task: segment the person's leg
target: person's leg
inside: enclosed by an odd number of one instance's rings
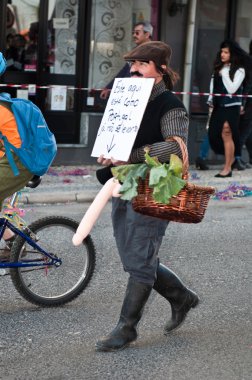
[[[169,333],[174,330],[180,327],[184,321],[190,309],[195,307],[199,304],[199,299],[197,295],[191,290],[187,288],[176,274],[167,267],[160,263],[157,270],[157,279],[154,284],[153,289],[166,299],[168,300],[171,306],[172,314],[171,318],[165,326],[165,334]]]
[[[136,327],[141,318],[145,304],[146,304],[156,278],[157,260],[158,251],[162,240],[162,236],[168,223],[160,220],[139,214],[134,211],[130,202],[120,200],[119,198],[113,198],[112,203],[112,218],[114,233],[118,250],[124,269],[129,275],[128,283],[122,306],[118,323],[111,333],[98,341],[96,345],[97,351],[113,351],[122,349],[137,338],[137,332]]]
[[[156,279],[156,272],[158,264],[158,254],[168,223],[169,222],[163,220],[138,213],[133,210],[131,202],[121,200],[120,198],[112,198],[112,217],[113,229],[117,247],[120,258],[125,272],[129,273],[129,275],[137,281],[153,286]]]
[[[208,134],[206,134],[201,144],[200,149],[200,157],[204,159],[207,159],[209,152],[210,147],[209,142]]]
[[[162,296],[171,304],[172,316],[165,326],[165,334],[181,326],[191,308],[196,306],[199,301],[198,296],[184,285],[178,276],[168,268],[159,263],[158,254],[168,223],[164,221],[153,218],[136,213],[130,209],[127,214],[127,218],[123,218],[121,226],[118,218],[114,216],[113,221],[117,244],[119,252],[124,268],[132,277],[141,282],[147,282]],[[122,208],[124,206],[121,200],[117,198],[113,203],[120,203]],[[129,207],[128,201],[125,207]]]
[[[235,147],[234,142],[232,136],[232,132],[230,126],[228,122],[225,122],[223,126],[222,133],[222,138],[224,146],[225,158],[224,167],[219,174],[216,175],[222,177],[231,176],[232,172],[231,167],[233,163],[235,158],[234,157]]]
[[[6,157],[0,158],[0,212],[2,208],[2,203],[4,199],[10,196],[19,190],[23,188],[32,177],[33,175],[23,166],[14,154],[14,159],[18,168],[20,172],[19,176],[14,176],[14,175]],[[10,230],[6,228],[3,238],[7,243],[11,243],[13,239],[14,233]],[[2,256],[8,254],[8,252],[2,252]],[[9,245],[7,245],[7,249],[9,252]]]
[[[196,162],[195,162],[197,170],[198,169],[203,170],[207,170],[210,168],[207,166],[206,159],[207,159],[210,147],[209,140],[207,132],[203,140],[200,145],[199,157],[196,158]]]
[[[250,122],[251,128],[250,133],[246,140],[246,143],[245,143],[249,156],[249,163],[252,164],[252,119]]]
[[[165,328],[166,333],[180,326],[184,320],[189,310],[198,304],[198,296],[190,290],[186,288],[180,279],[170,270],[159,263],[158,256],[158,251],[162,241],[168,222],[144,216],[133,211],[130,203],[118,199],[113,199],[112,217],[114,232],[119,253],[125,271],[130,274],[128,285],[120,316],[119,321],[115,329],[106,337],[98,341],[96,345],[97,350],[106,351],[122,349],[137,338],[136,326],[140,319],[146,302],[150,294],[152,287],[161,295],[170,302],[172,310],[172,318],[167,324]]]
[[[15,236],[15,234],[8,228],[7,227],[3,235],[3,239],[6,241],[12,241],[13,236]]]
[[[17,157],[13,153],[15,162],[18,168],[20,173],[18,176],[14,176],[12,170],[6,157],[0,158],[0,205],[4,199],[10,196],[17,191],[23,188],[27,183],[34,175],[28,171],[21,163]]]
[[[6,240],[4,241],[12,239],[15,234],[8,228],[6,228],[3,235],[3,239]],[[2,202],[0,202],[0,213],[2,209]],[[1,181],[1,177],[0,175],[0,179]],[[1,252],[0,255],[1,257]]]
[[[246,166],[246,163],[243,161],[241,156],[242,148],[246,141],[249,134],[249,129],[248,131],[249,125],[249,120],[246,115],[241,115],[239,125],[239,130],[240,150],[240,155],[235,154],[235,160],[231,166],[232,170],[235,170],[236,169],[240,171],[243,170],[245,170]]]
[[[130,343],[137,339],[137,332],[136,327],[141,318],[146,301],[147,301],[152,289],[152,286],[145,283],[141,283],[137,281],[130,277],[128,281],[127,287],[123,303],[120,314],[119,320],[116,326],[110,334],[101,339],[97,341],[96,346],[97,351],[113,351],[120,350],[124,348]]]
[[[245,145],[247,140],[252,132],[252,122],[250,118],[246,115],[242,115],[240,119],[239,129],[240,133],[240,142],[241,148]]]
[[[130,254],[124,253],[125,232],[128,229],[123,225],[119,227],[114,219],[114,229],[118,228],[123,234],[118,233],[117,243],[121,257],[125,270],[130,272],[132,276],[144,283],[148,278],[148,283],[153,285],[153,289],[170,302],[172,312],[172,316],[165,326],[165,333],[169,332],[179,327],[185,319],[190,309],[198,304],[199,300],[198,296],[184,285],[180,278],[170,269],[159,263],[158,254],[159,249],[168,224],[166,221],[159,220],[156,218],[150,218],[134,212],[134,222],[129,230],[129,239],[131,239],[131,248],[130,250],[132,258],[130,260]],[[139,236],[139,235],[144,237],[139,246]],[[142,231],[136,234],[137,226]],[[147,269],[143,269],[145,263]],[[150,272],[150,267],[152,268]]]

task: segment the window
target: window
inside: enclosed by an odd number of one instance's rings
[[[76,57],[77,35],[78,11],[78,0],[49,0],[48,7],[47,41],[47,54],[45,67],[45,71],[56,74],[74,75],[76,71]]]
[[[211,0],[201,0],[198,4],[198,12],[197,17],[198,23],[196,31],[195,58],[192,73],[192,92],[209,92],[209,88],[210,80],[213,68],[213,63],[220,45],[224,39],[225,33],[226,21],[227,1]],[[209,110],[206,104],[207,98],[206,96],[191,96],[191,113],[205,113]]]
[[[38,36],[38,29],[39,25],[38,22],[39,0],[12,0],[11,4],[7,4],[7,18],[6,41],[6,51],[5,55],[7,60],[7,70],[12,71],[36,71],[37,67],[37,58]]]
[[[126,63],[123,59],[123,55],[134,47],[132,39],[132,26],[138,22],[145,21],[151,22],[154,28],[154,38],[157,38],[157,32],[158,0],[131,0],[99,1],[92,1],[92,13],[91,32],[90,53],[89,70],[88,87],[92,89],[100,89],[105,87],[117,74]],[[91,105],[97,106],[99,102],[99,94],[94,95],[95,91],[90,92],[95,96],[94,104]]]

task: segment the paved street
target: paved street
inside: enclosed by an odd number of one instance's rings
[[[161,380],[249,380],[252,373],[251,296],[252,196],[226,201],[211,199],[205,218],[201,223],[195,225],[170,223],[159,254],[163,263],[170,266],[183,279],[185,283],[198,293],[201,299],[200,306],[190,313],[186,322],[181,328],[166,338],[163,334],[163,325],[170,315],[169,303],[153,292],[139,327],[139,339],[131,347],[116,353],[97,353],[94,349],[95,341],[115,326],[122,302],[127,276],[122,270],[116,252],[115,243],[112,235],[109,203],[91,233],[96,246],[97,256],[96,270],[89,287],[72,303],[60,308],[45,309],[34,306],[23,300],[14,288],[8,275],[0,277],[1,284],[0,321],[0,379],[36,380],[63,380],[67,379],[104,380],[128,379]],[[79,221],[87,208],[88,203],[67,202],[53,205],[25,204],[27,210],[26,219],[31,221],[46,215],[66,215]],[[241,183],[251,185],[251,169],[242,175],[236,171],[233,176],[239,176]],[[204,183],[214,182],[213,175],[215,171],[206,173],[196,173]],[[89,179],[87,188],[95,192],[99,187]],[[70,187],[76,182],[88,183],[88,178],[71,179]],[[52,193],[56,186],[52,183],[48,185]],[[222,188],[228,185],[228,180],[220,183]],[[45,183],[41,188],[40,192],[46,192]],[[61,186],[67,186],[67,182],[62,182]],[[62,181],[63,177],[57,177],[58,181]]]

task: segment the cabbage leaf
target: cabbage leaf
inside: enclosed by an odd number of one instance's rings
[[[121,199],[128,200],[132,200],[137,194],[138,181],[140,177],[143,181],[149,174],[149,187],[153,189],[153,193],[152,195],[154,200],[159,203],[168,204],[172,196],[177,195],[180,190],[186,185],[186,181],[182,179],[182,171],[183,167],[181,159],[176,154],[171,154],[169,164],[165,163],[163,164],[158,161],[157,157],[150,157],[148,149],[145,152],[145,162],[140,164],[133,164],[118,166],[111,169],[113,175],[122,185],[119,192],[122,194]]]

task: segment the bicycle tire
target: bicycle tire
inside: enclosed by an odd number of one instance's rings
[[[30,302],[36,305],[50,307],[63,305],[73,300],[82,293],[89,283],[92,277],[95,268],[96,258],[96,253],[94,244],[90,235],[88,235],[80,246],[76,247],[72,244],[72,237],[78,226],[77,222],[69,218],[58,216],[50,216],[38,220],[32,223],[29,228],[36,236],[37,244],[46,251],[56,255],[62,259],[62,263],[59,267],[54,266],[44,267],[18,267],[10,269],[10,273],[13,284],[20,295]],[[11,252],[11,261],[19,261],[45,257],[26,242],[24,238],[17,236],[13,245]]]

